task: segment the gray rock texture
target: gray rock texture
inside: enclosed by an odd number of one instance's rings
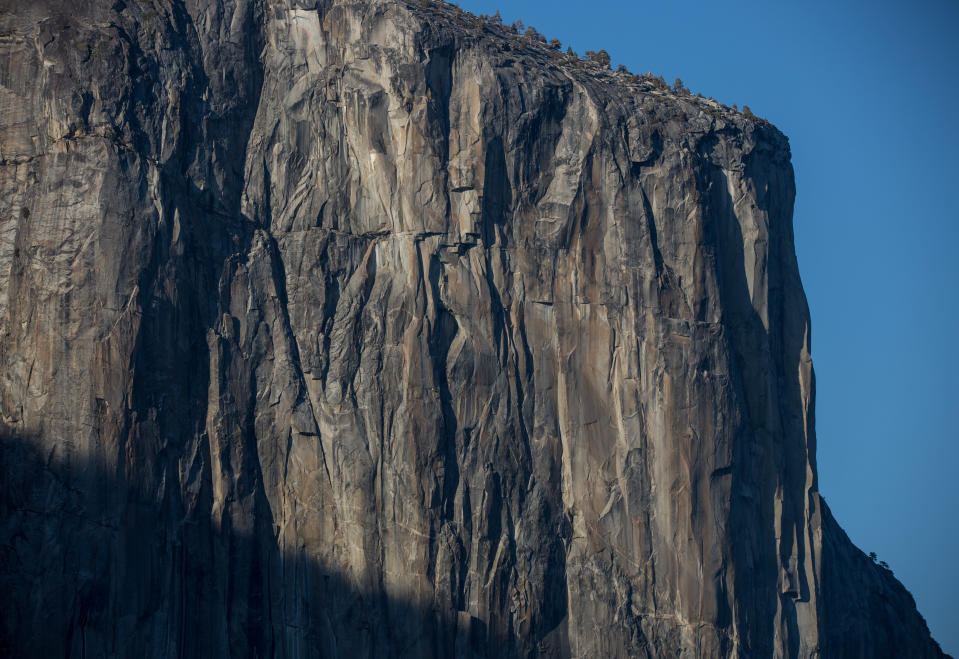
[[[905,588],[848,542],[817,492],[809,319],[792,243],[793,178],[787,140],[768,123],[643,78],[585,63],[441,3],[388,0],[3,0],[0,4],[0,402],[3,480],[0,501],[0,654],[22,657],[943,657]]]

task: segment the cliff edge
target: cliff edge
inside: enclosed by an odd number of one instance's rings
[[[639,76],[609,71],[440,3],[390,0],[121,0],[85,3],[5,1],[0,4],[0,419],[3,479],[0,500],[0,648],[6,656],[163,657],[943,657],[906,589],[847,540],[817,492],[809,318],[793,248],[794,183],[787,140],[770,124]]]

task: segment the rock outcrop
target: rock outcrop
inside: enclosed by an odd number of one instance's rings
[[[770,124],[642,77],[608,71],[440,3],[390,0],[103,0],[86,3],[4,0],[0,17],[0,410],[3,436],[0,538],[1,649],[5,656],[228,657],[941,657],[907,590],[850,544],[817,494],[809,320],[792,243],[793,178],[787,140]]]

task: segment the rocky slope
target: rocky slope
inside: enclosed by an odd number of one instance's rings
[[[389,0],[126,0],[73,3],[5,0],[0,5],[0,403],[3,471],[0,530],[1,650],[6,656],[641,657],[942,657],[906,589],[852,546],[817,493],[809,321],[794,254],[791,218],[794,189],[787,140],[770,125],[717,104],[566,56],[443,4]]]

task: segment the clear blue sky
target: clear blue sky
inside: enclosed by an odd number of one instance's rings
[[[800,2],[720,1],[528,0],[522,3],[460,0],[460,7],[478,14],[500,10],[507,23],[518,19],[579,52],[603,48],[634,72],[662,74],[670,83],[679,76],[691,90],[730,104],[746,105],[775,124],[790,138],[797,185],[795,225],[799,264],[812,315],[813,358],[817,374],[817,418],[820,489],[841,525],[865,552],[876,551],[917,599],[918,607],[946,652],[959,656],[959,301],[959,0]]]

